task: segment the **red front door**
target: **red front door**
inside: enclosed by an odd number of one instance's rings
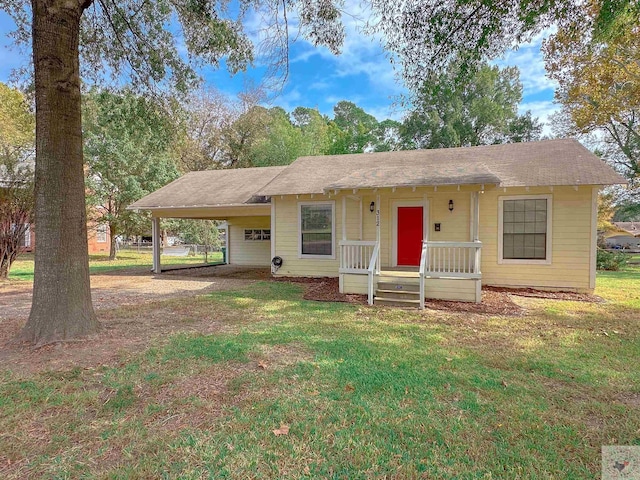
[[[418,206],[414,207],[398,207],[397,212],[397,266],[418,266],[420,262],[421,250],[423,235],[423,207]]]

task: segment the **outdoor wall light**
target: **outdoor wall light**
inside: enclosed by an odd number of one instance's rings
[[[370,212],[373,213],[375,209],[375,202],[372,201],[370,204],[369,209],[370,207]]]
[[[454,209],[454,203],[452,199],[450,201],[449,199],[448,208],[451,213]]]

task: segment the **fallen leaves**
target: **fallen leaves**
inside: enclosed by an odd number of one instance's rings
[[[268,369],[267,368],[267,364],[263,362],[259,362],[258,364],[258,368],[264,370]]]
[[[288,435],[289,433],[290,428],[288,425],[282,424],[281,424],[279,428],[273,430],[274,435],[279,436],[284,435]]]

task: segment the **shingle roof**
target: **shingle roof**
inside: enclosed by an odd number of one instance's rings
[[[255,197],[255,192],[271,181],[287,167],[277,166],[279,167],[268,167],[203,171],[191,172],[137,201],[127,208],[132,209],[143,209],[182,207],[206,207],[226,205],[236,205],[260,203],[261,199]]]
[[[624,179],[610,167],[574,139],[561,139],[535,142],[456,148],[307,157],[299,158],[256,193],[265,196],[289,194],[322,193],[332,189],[374,188],[400,186],[475,184],[495,184],[505,187],[523,186],[604,185],[625,183]]]
[[[504,187],[524,186],[605,185],[627,183],[610,167],[574,139],[557,140],[473,147],[307,157],[301,157],[288,166],[192,172],[132,204],[129,209],[226,206],[258,203],[273,195],[320,193],[335,189],[358,189],[391,187],[477,184],[498,185]]]
[[[640,222],[613,222],[613,226],[614,225],[621,230],[623,230],[634,236],[640,236]]]

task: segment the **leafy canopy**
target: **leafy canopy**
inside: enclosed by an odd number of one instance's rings
[[[517,109],[522,97],[522,85],[519,79],[519,71],[515,66],[502,69],[484,64],[468,79],[457,78],[457,64],[443,74],[434,75],[424,83],[415,96],[413,109],[400,126],[400,137],[403,148],[437,148],[469,146],[520,141],[534,140],[539,138],[541,128],[536,119],[532,119],[530,112],[518,117]]]
[[[178,176],[171,149],[173,142],[174,127],[168,114],[162,107],[147,98],[139,96],[127,90],[116,93],[92,90],[85,96],[83,122],[85,159],[87,166],[87,179],[89,214],[96,222],[109,224],[112,240],[119,233],[130,233],[143,218],[125,208],[143,196],[163,186]]]

